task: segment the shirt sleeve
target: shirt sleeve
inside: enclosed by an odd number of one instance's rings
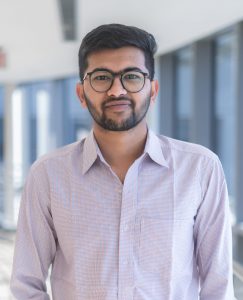
[[[29,175],[23,192],[22,197],[19,214],[15,247],[11,281],[10,286],[12,293],[17,300],[31,299],[40,300],[48,300],[50,299],[47,293],[46,282],[49,267],[53,260],[56,250],[56,238],[51,214],[48,181],[46,174],[43,167],[39,167],[38,172],[32,170]]]
[[[198,270],[200,278],[200,300],[234,300],[232,262],[232,237],[229,205],[227,188],[225,179],[221,164],[217,158],[214,160],[209,162],[207,166],[202,170],[203,178],[201,182],[202,200],[198,210],[195,222],[194,229],[195,247]]]

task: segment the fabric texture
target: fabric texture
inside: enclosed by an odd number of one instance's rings
[[[123,185],[104,159],[98,147],[92,131],[85,140],[71,144],[41,158],[32,165],[23,193],[19,216],[11,284],[12,294],[19,300],[47,300],[51,298],[46,291],[46,280],[49,267],[52,266],[51,274],[52,300],[185,300],[234,300],[232,278],[232,240],[227,189],[222,167],[217,156],[209,150],[201,146],[176,140],[163,136],[157,136],[149,130],[144,153],[132,164],[127,173]]]

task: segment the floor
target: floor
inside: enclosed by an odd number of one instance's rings
[[[9,286],[9,282],[11,273],[11,269],[13,253],[13,248],[14,244],[15,234],[14,232],[7,232],[3,230],[0,229],[0,300],[14,300],[10,293]],[[237,299],[238,300],[243,300],[243,283],[238,280],[234,277],[235,295]],[[50,290],[50,285],[48,280],[47,287],[48,285],[48,290]]]

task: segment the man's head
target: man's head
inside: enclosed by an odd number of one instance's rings
[[[143,51],[145,59],[145,64],[149,72],[150,78],[152,81],[154,77],[154,55],[157,49],[157,45],[153,35],[143,30],[136,27],[119,24],[105,24],[107,25],[102,25],[94,29],[86,35],[82,41],[79,51],[79,70],[81,82],[83,81],[85,71],[88,66],[88,56],[91,54],[100,50],[109,49],[116,49],[128,46],[132,46],[138,48]]]
[[[80,48],[79,55],[80,74],[81,82],[77,86],[77,93],[83,107],[88,108],[91,115],[95,122],[94,125],[110,131],[126,131],[135,127],[144,120],[151,102],[155,100],[158,89],[157,81],[153,80],[154,72],[154,53],[156,49],[156,43],[152,35],[138,28],[116,24],[103,25],[95,29],[86,35],[83,40]]]

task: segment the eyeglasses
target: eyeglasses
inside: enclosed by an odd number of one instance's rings
[[[143,72],[138,70],[127,70],[120,72],[116,73],[109,70],[103,69],[96,69],[93,71],[88,73],[84,76],[83,81],[88,77],[89,77],[89,81],[91,86],[96,92],[100,92],[101,93],[106,92],[112,87],[115,77],[118,76],[120,77],[120,81],[124,89],[129,92],[134,93],[138,92],[142,90],[145,84],[145,78],[149,78],[149,74]]]

